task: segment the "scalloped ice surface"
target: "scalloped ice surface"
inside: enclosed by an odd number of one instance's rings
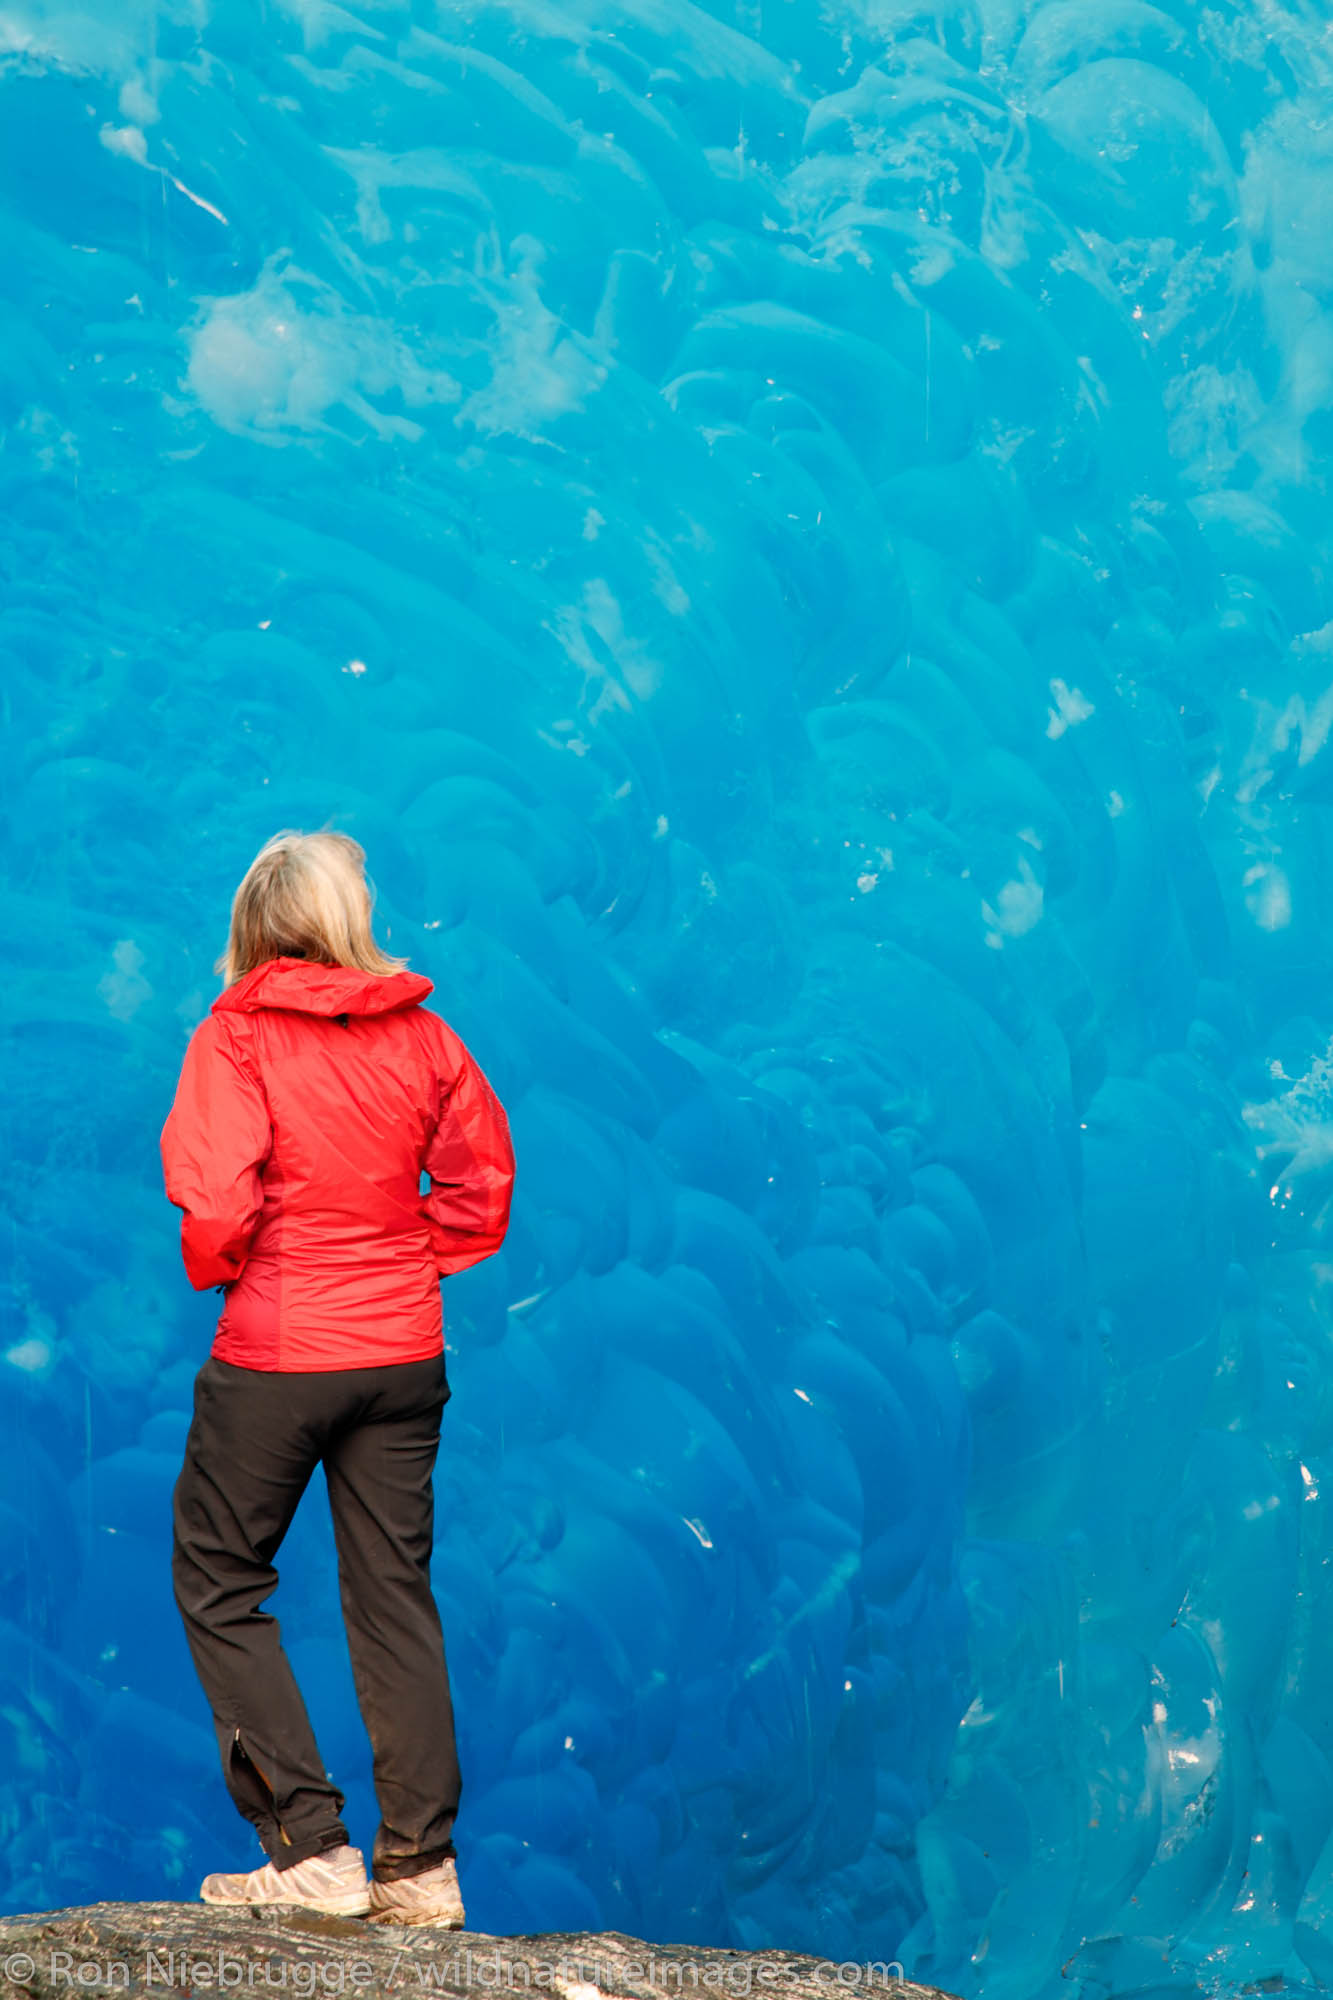
[[[520,1178],[504,1252],[446,1287],[450,1368],[434,1567],[461,1724],[461,1882],[480,1930],[585,1930],[886,1960],[960,1994],[1026,2000],[1333,1981],[1330,1199],[1333,1128],[1328,444],[1333,436],[1328,8],[1103,0],[449,0],[175,0],[168,5],[10,3],[0,24],[0,714],[5,732],[4,1257],[0,1264],[0,1907],[195,1894],[203,1872],[261,1858],[222,1791],[212,1731],[170,1596],[170,1492],[217,1301],[185,1286],[156,1143],[240,870],[278,825],[341,824],[365,843],[391,948],[408,953],[510,1107]],[[375,1815],[319,1492],[291,1530],[275,1609],[359,1842]]]

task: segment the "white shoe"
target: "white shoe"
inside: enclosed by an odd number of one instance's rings
[[[281,1871],[270,1862],[249,1873],[214,1873],[206,1877],[199,1892],[203,1901],[215,1904],[250,1905],[295,1905],[328,1914],[352,1917],[367,1915],[372,1907],[362,1851],[348,1844],[317,1854]]]
[[[369,1885],[370,1922],[462,1928],[465,1921],[464,1908],[458,1881],[454,1856],[449,1856],[426,1872],[395,1881],[383,1882],[372,1878]]]

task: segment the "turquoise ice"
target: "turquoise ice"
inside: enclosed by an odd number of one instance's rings
[[[1333,624],[1328,575],[1333,339],[1330,13],[1324,5],[1126,0],[449,0],[10,0],[0,19],[0,718],[4,728],[3,1233],[0,1237],[0,1908],[194,1894],[204,1871],[261,1858],[229,1803],[169,1589],[169,1495],[217,1300],[187,1290],[156,1142],[241,870],[270,832],[334,820],[366,844],[389,942],[423,971],[510,1109],[520,1174],[504,1252],[446,1286],[450,1376],[434,1567],[461,1725],[461,1881],[478,1930],[577,1930],[888,1961],[973,2000],[1041,2000],[1333,1981],[1333,1360],[1327,1220],[1333,1188]],[[357,1839],[373,1827],[369,1759],[345,1661],[327,1521],[316,1490],[286,1545],[276,1609]]]

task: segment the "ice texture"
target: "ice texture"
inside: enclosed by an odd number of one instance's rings
[[[262,1858],[222,1790],[211,1726],[171,1601],[169,1496],[218,1301],[186,1286],[156,1147],[187,1036],[211,1001],[230,891],[264,837],[333,819],[367,846],[383,936],[423,971],[509,1108],[520,1170],[503,1253],[445,1286],[452,1398],[437,1477],[437,1582],[461,1727],[461,1879],[476,1929],[596,1931],[887,1961],[965,1996],[1025,2000],[1333,1980],[1333,1379],[1327,1227],[1333,1180],[1333,627],[1327,574],[1333,393],[1329,8],[1274,0],[346,0],[9,0],[0,16],[0,715],[6,740],[0,1377],[0,1908],[194,1894],[203,1871]],[[354,1705],[319,1480],[282,1553],[275,1609],[358,1841],[374,1830],[368,1746]]]

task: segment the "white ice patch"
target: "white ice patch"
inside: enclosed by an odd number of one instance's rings
[[[147,165],[147,142],[143,129],[133,124],[119,129],[105,124],[99,132],[99,141],[107,151],[125,156],[141,165]]]
[[[1055,701],[1055,707],[1048,710],[1047,737],[1058,738],[1072,724],[1081,723],[1095,712],[1095,706],[1076,688],[1071,688],[1059,677],[1050,681],[1050,689]]]
[[[676,573],[668,551],[657,535],[649,530],[643,542],[644,553],[653,573],[653,591],[669,612],[676,617],[684,616],[689,610],[691,601]]]
[[[649,644],[627,631],[619,601],[604,577],[593,577],[586,582],[578,605],[561,605],[552,619],[541,623],[556,638],[568,660],[583,672],[585,683],[580,712],[588,723],[596,722],[607,708],[629,709],[631,704],[625,688],[642,701],[651,697],[661,684],[663,668]]]
[[[340,408],[351,412],[382,437],[422,437],[424,427],[409,418],[377,409],[374,399],[396,392],[410,408],[456,401],[462,391],[453,376],[424,367],[385,321],[350,311],[331,287],[299,270],[271,259],[250,292],[207,300],[189,336],[188,386],[204,409],[223,428],[277,443],[288,436],[336,429],[329,414]]]
[[[126,79],[119,90],[118,107],[122,116],[139,127],[158,122],[160,115],[159,108],[151,90],[143,76],[136,74]]]
[[[1243,1119],[1255,1138],[1257,1155],[1262,1167],[1275,1162],[1279,1175],[1269,1189],[1269,1201],[1281,1211],[1306,1181],[1317,1189],[1321,1215],[1327,1208],[1325,1193],[1333,1160],[1333,1043],[1312,1058],[1303,1073],[1292,1079],[1277,1061],[1270,1065],[1270,1075],[1289,1087],[1269,1099],[1246,1102],[1242,1107]]]
[[[173,172],[149,160],[146,135],[136,123],[117,128],[108,122],[99,129],[99,140],[104,149],[156,174],[197,207],[212,215],[223,227],[227,226],[227,217],[219,208],[192,189]],[[121,91],[122,102],[128,96],[132,102],[143,94],[132,79]],[[150,102],[149,108],[153,116],[157,115]]]
[[[1275,760],[1288,757],[1294,742],[1298,769],[1311,763],[1326,748],[1333,718],[1333,622],[1294,637],[1289,652],[1291,671],[1300,683],[1286,694],[1281,706],[1260,696],[1249,696],[1254,709],[1253,738],[1243,763],[1235,794],[1243,802],[1251,801],[1273,777]]]
[[[1044,906],[1044,890],[1026,857],[1020,857],[1018,879],[1012,879],[1003,884],[996,898],[996,907],[983,899],[982,912],[987,926],[986,943],[993,948],[1002,948],[1005,937],[1018,937],[1032,929],[1042,917]]]
[[[2,1358],[11,1365],[29,1373],[39,1373],[48,1366],[52,1358],[52,1350],[48,1343],[38,1338],[28,1338],[7,1349]]]
[[[597,633],[612,656],[626,684],[639,699],[647,699],[655,693],[662,680],[662,665],[649,646],[626,629],[620,603],[605,577],[594,577],[585,584],[581,606],[583,618]]]
[[[97,993],[115,1019],[128,1022],[142,1005],[152,997],[152,987],[142,973],[144,954],[132,939],[117,941],[112,952],[112,968],[98,981]]]
[[[1258,927],[1270,931],[1286,928],[1291,923],[1292,907],[1290,884],[1284,870],[1275,863],[1257,863],[1247,871],[1243,878],[1244,899],[1249,913]]]
[[[535,276],[543,249],[532,237],[520,236],[513,242],[520,261],[509,283],[508,294],[498,300],[491,380],[469,396],[458,411],[458,421],[487,434],[509,434],[544,443],[540,426],[582,408],[585,400],[603,383],[608,369],[596,360],[580,336],[567,332],[561,320],[542,303]]]

